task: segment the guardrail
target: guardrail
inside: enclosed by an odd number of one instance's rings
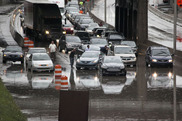
[[[149,11],[161,18],[172,23],[174,19],[174,16],[164,13],[156,8],[150,5],[148,5],[148,7]],[[177,20],[177,24],[178,26],[182,26],[182,19],[178,18]]]
[[[18,13],[19,13],[19,9],[23,6],[23,4],[21,5],[14,10],[10,18],[10,27],[9,25],[10,29],[10,32],[15,41],[17,42],[19,46],[23,47],[24,45],[24,40],[22,36],[16,31],[15,26],[15,19]]]

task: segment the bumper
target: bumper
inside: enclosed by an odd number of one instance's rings
[[[166,62],[168,63],[160,62],[151,62],[151,65],[154,66],[171,66],[172,68],[173,64],[173,63]]]
[[[76,63],[76,67],[80,67],[89,68],[97,68],[98,67],[98,63],[92,64],[88,64]]]
[[[3,60],[8,61],[24,61],[24,57],[9,57],[5,56],[7,57],[3,57]]]
[[[108,74],[113,74],[126,75],[126,70],[125,69],[121,69],[118,71],[110,71],[107,69],[102,69],[102,73],[105,74],[110,75]]]
[[[54,69],[54,68],[50,66],[51,67],[32,67],[33,71],[53,71]]]
[[[130,65],[134,65],[135,66],[136,65],[136,61],[123,61],[124,65],[126,66]]]

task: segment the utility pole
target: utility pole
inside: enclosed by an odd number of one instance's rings
[[[104,9],[105,7],[104,13],[105,11],[105,17],[104,21],[105,19],[105,24],[107,21],[107,15],[106,14],[107,14],[106,10],[107,11],[106,7],[107,3],[106,2],[108,1],[105,0],[105,5]]]
[[[177,0],[174,0],[174,28],[173,32],[174,30],[173,37],[173,53],[175,56],[176,48],[176,30],[177,16]]]

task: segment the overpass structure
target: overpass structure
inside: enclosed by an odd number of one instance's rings
[[[116,11],[115,14],[115,25],[116,31],[117,31],[124,34],[127,38],[132,40],[136,40],[136,42],[141,44],[147,40],[148,40],[148,1],[146,0],[115,0]]]

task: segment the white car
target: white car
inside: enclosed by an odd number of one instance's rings
[[[26,67],[32,71],[30,72],[37,71],[52,71],[54,70],[54,66],[52,61],[48,54],[46,53],[35,53],[31,54],[28,61],[28,66]]]
[[[44,48],[29,48],[28,52],[26,54],[25,58],[26,64],[28,64],[28,60],[31,54],[36,53],[46,53],[46,49]]]
[[[114,56],[120,56],[121,57],[123,62],[126,66],[129,65],[131,66],[129,67],[132,67],[136,65],[136,59],[137,61],[136,56],[135,54],[130,46],[122,45],[115,45],[114,48],[113,52]]]

